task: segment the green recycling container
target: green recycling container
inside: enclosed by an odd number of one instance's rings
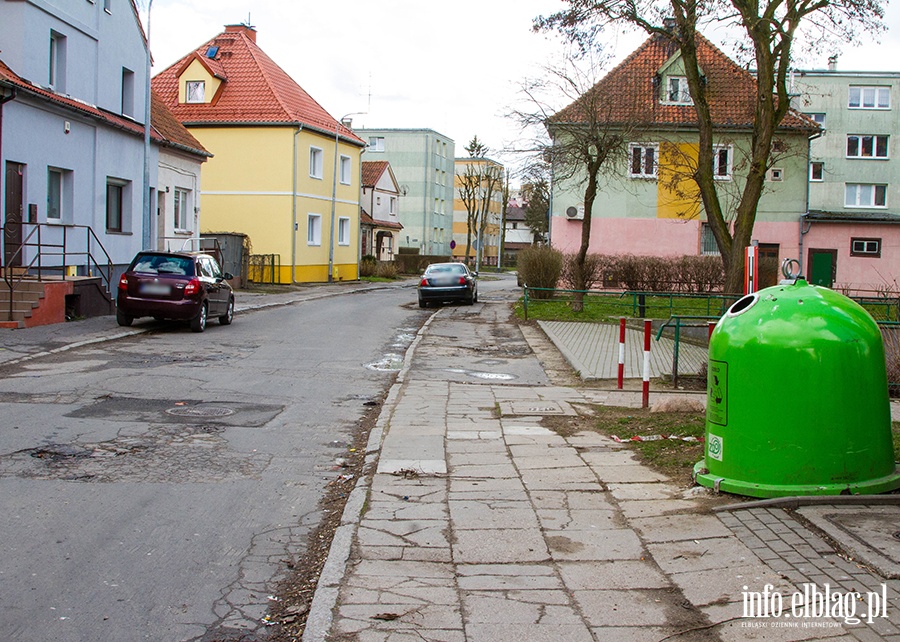
[[[831,289],[810,285],[802,279],[768,288],[738,300],[719,321],[710,338],[708,370],[705,458],[693,467],[697,483],[721,491],[755,497],[884,493],[900,487],[900,473],[894,460],[889,399],[883,341],[877,324],[861,306]]]

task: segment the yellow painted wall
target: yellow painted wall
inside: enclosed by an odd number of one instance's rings
[[[282,265],[281,282],[291,283],[292,243],[296,248],[296,266],[293,271],[296,282],[327,281],[335,151],[334,139],[305,129],[296,138],[296,232],[294,232],[292,203],[295,127],[194,127],[190,131],[215,156],[204,165],[201,223],[202,230],[209,232],[241,232],[250,235],[253,254],[278,254]],[[337,181],[335,211],[334,260],[336,280],[356,279],[359,241],[359,147],[340,142],[337,154],[349,156],[352,167],[349,186]],[[310,246],[307,240],[308,214],[321,215],[321,245]],[[321,149],[323,154],[321,179],[310,177],[310,146]],[[350,220],[349,245],[338,245],[338,221],[342,216]]]
[[[697,163],[698,145],[690,143],[660,143],[660,159],[658,167],[658,200],[657,217],[667,219],[689,219],[698,216],[702,208],[698,187],[695,181],[683,179],[692,174]],[[675,184],[673,179],[679,179]]]
[[[185,70],[179,78],[179,95],[178,99],[180,103],[186,103],[186,83],[189,81],[205,81],[205,86],[204,95],[205,103],[210,103],[216,92],[221,84],[221,80],[212,76],[202,64],[195,59]]]

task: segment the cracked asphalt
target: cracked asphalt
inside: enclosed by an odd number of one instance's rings
[[[186,327],[141,320],[124,333],[112,317],[4,333],[0,361],[0,534],[5,547],[0,566],[0,639],[21,641],[72,640],[200,640],[221,642],[266,640],[271,632],[265,619],[276,590],[304,554],[308,538],[323,518],[320,502],[329,483],[342,473],[339,464],[363,419],[382,398],[400,367],[369,368],[404,352],[427,316],[415,304],[415,292],[403,286],[366,290],[334,289],[340,296],[329,296],[326,288],[275,298],[280,305],[267,306],[265,297],[247,297],[258,309],[250,311],[239,295],[238,316],[229,328],[212,323],[204,334],[192,334]]]

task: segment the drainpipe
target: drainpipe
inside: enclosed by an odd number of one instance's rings
[[[359,205],[357,208],[358,227],[357,242],[357,281],[360,281],[360,270],[362,254],[362,244],[361,242],[363,234],[361,218],[362,194],[362,167],[361,169],[363,155],[366,149],[362,147],[359,151],[358,173],[360,190]]]
[[[429,177],[429,140],[426,133],[425,141],[424,170],[424,197],[423,218],[422,243],[422,254],[428,254],[428,247],[426,243],[426,239],[428,234],[427,221],[429,202],[428,192],[430,187]]]
[[[812,222],[809,218],[810,192],[810,182],[809,178],[811,151],[811,142],[816,139],[822,136],[823,132],[819,132],[808,138],[807,164],[807,174],[805,208],[806,214],[799,217],[799,240],[798,247],[800,271],[801,276],[804,272],[803,245],[804,237],[811,229]],[[804,231],[804,222],[806,222],[806,228]]]
[[[143,184],[142,213],[144,230],[142,236],[142,242],[143,248],[150,249],[153,233],[151,229],[153,221],[151,215],[150,190],[150,140],[151,118],[151,87],[152,59],[150,47],[150,34],[151,24],[150,19],[153,0],[148,2],[147,15],[146,60],[145,108],[144,113],[144,133]]]
[[[292,208],[291,245],[291,280],[292,284],[297,284],[295,271],[297,262],[296,257],[296,238],[298,233],[297,208],[297,182],[298,160],[298,137],[303,129],[303,124],[297,123],[297,129],[293,135],[293,161],[292,184]]]

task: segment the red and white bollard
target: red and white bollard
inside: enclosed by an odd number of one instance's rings
[[[650,351],[652,328],[652,324],[650,320],[644,320],[644,349],[643,372],[642,397],[642,407],[645,408],[649,407],[650,362]]]
[[[619,390],[623,389],[624,381],[624,370],[625,348],[626,320],[624,317],[620,319],[619,345],[618,358],[618,388]]]

